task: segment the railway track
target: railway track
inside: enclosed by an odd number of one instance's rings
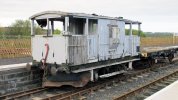
[[[2,99],[9,100],[16,100],[25,96],[30,96],[34,94],[39,93],[43,91],[47,90],[47,88],[37,87],[39,88],[36,88],[24,91],[13,93],[1,96],[0,95],[0,100],[4,100]]]
[[[103,82],[100,84],[95,85],[95,86],[84,89],[81,90],[81,91],[70,93],[72,94],[67,95],[57,99],[58,100],[64,100],[79,99],[81,100],[88,99],[84,96],[87,95],[92,94],[94,92],[102,89],[106,87],[110,87],[114,85],[116,83],[118,83],[124,81],[125,79],[129,79],[128,80],[136,76],[138,76],[149,72],[150,71],[156,69],[154,68],[149,68],[138,72],[134,74],[132,74],[129,76],[121,78],[121,77],[119,78],[117,77],[108,81],[104,82]],[[44,99],[47,100],[52,100],[50,99]],[[162,67],[160,64],[159,67]]]
[[[134,98],[137,99],[142,100],[156,92],[167,86],[178,79],[178,71],[176,71],[168,75],[162,77],[153,81],[152,81],[147,84],[146,84],[134,89],[133,90],[123,94],[117,97],[112,98],[115,100],[129,100]]]
[[[136,76],[138,76],[147,73],[152,70],[157,69],[163,66],[165,66],[168,64],[159,64],[154,67],[146,69],[139,71],[137,71],[131,74],[124,76],[126,75],[120,76],[115,76],[117,77],[102,80],[95,83],[89,84],[85,87],[79,88],[75,88],[68,91],[64,91],[55,93],[45,93],[47,94],[41,93],[48,90],[48,88],[38,88],[16,93],[0,96],[0,99],[12,100],[16,100],[22,98],[26,96],[27,97],[33,97],[27,100],[31,100],[35,99],[42,100],[63,100],[78,99],[80,98],[82,100],[82,99],[86,99],[86,95],[89,95],[97,91],[106,87],[108,87],[112,86],[116,83],[118,83],[127,79],[130,79]],[[35,94],[43,94],[42,96],[36,95],[35,97]],[[113,98],[116,99],[118,98]],[[43,96],[44,95],[46,96]]]
[[[112,86],[115,82],[116,83],[123,81],[126,77],[122,76],[123,77],[116,77],[112,79],[109,79],[108,81],[108,79],[101,82],[99,82],[93,85],[89,86],[88,86],[81,88],[71,91],[60,94],[55,95],[50,97],[42,98],[40,100],[65,100],[78,99],[82,100],[87,99],[85,96],[85,95],[89,95],[96,91],[106,87]],[[164,66],[166,64],[161,64],[156,67],[154,67],[142,70],[137,72],[133,74],[130,74],[130,76],[127,76],[127,79],[134,77],[138,75],[139,75],[149,72],[149,71],[154,69],[160,67]]]
[[[145,85],[145,84],[149,84],[149,83],[160,79],[163,77],[157,78],[157,76],[152,76],[152,79],[145,79],[152,75],[152,73],[157,73],[159,70],[160,69],[165,71],[160,72],[166,72],[167,69],[167,71],[166,76],[170,76],[167,74],[170,73],[170,75],[173,75],[172,71],[174,72],[174,71],[178,72],[177,68],[178,68],[178,67],[175,68],[173,67],[177,66],[177,63],[173,64],[172,64],[166,67],[162,67],[158,69],[153,68],[150,68],[142,71],[130,76],[124,80],[120,82],[116,83],[117,84],[108,88],[104,88],[102,91],[96,92],[90,96],[87,96],[87,99],[91,99],[112,100],[112,99],[119,100],[126,100],[124,99],[131,100],[142,100],[148,96],[149,96],[154,93],[160,90],[160,88],[163,88],[175,81],[177,78],[175,77],[167,82],[162,82],[166,84],[164,84],[158,83],[158,89],[157,87],[153,87],[153,91],[149,89],[147,90],[143,90],[147,92],[143,92],[135,94],[137,92],[133,92],[133,95],[132,92],[136,89],[140,90],[138,88]],[[176,70],[170,70],[168,69],[174,69]],[[132,95],[127,95],[127,94],[131,94]],[[158,75],[161,76],[162,74]],[[141,82],[136,82],[139,81]],[[164,66],[163,64],[162,66]]]

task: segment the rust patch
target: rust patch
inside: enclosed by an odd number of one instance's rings
[[[73,81],[59,82],[55,82],[47,80],[48,81],[43,82],[43,87],[60,87],[64,85],[69,85],[75,87],[84,87],[90,80],[90,73],[83,73],[85,74],[81,74],[80,78],[81,76],[81,80],[77,81]]]

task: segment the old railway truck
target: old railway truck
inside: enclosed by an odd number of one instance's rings
[[[128,20],[121,17],[111,17],[103,16],[95,14],[75,13],[71,13],[58,11],[47,11],[38,13],[30,17],[31,21],[31,36],[32,50],[33,64],[40,66],[44,70],[43,81],[43,87],[59,87],[63,85],[71,85],[75,87],[82,87],[86,85],[90,81],[96,81],[100,78],[108,77],[126,72],[128,69],[132,69],[132,62],[139,60],[140,48],[140,37],[136,35],[132,35],[132,26],[135,25],[138,27],[138,33],[140,29],[141,22]],[[35,30],[35,25],[38,25],[43,28],[43,34],[39,35]],[[55,28],[61,26],[61,34],[54,34]],[[125,27],[127,24],[130,30],[130,34],[128,35],[125,34]],[[54,24],[59,22],[63,24],[58,25]]]

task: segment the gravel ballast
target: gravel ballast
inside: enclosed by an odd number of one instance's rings
[[[118,83],[114,83],[114,85],[109,87],[105,87],[101,92],[100,90],[95,92],[90,95],[87,96],[87,100],[112,100],[114,96],[115,97],[116,97],[122,94],[122,93],[130,91],[135,88],[141,86],[139,85],[147,84],[149,82],[162,77],[171,73],[177,70],[178,70],[178,64],[172,64],[174,65],[170,65],[163,67],[159,68],[148,73],[143,74],[139,76],[135,77],[131,79],[126,80],[123,82]]]

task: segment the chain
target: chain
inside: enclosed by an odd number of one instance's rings
[[[46,75],[47,77],[47,66],[44,65],[43,68],[44,73],[43,74],[43,81],[47,80]]]

